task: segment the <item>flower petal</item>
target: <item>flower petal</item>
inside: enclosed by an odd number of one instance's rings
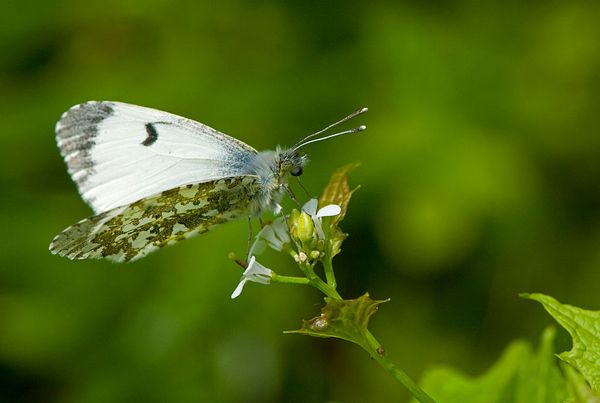
[[[267,243],[264,239],[258,238],[257,238],[252,244],[248,253],[248,258],[253,255],[259,255],[263,253],[266,248],[267,244]]]
[[[270,224],[264,226],[258,233],[248,255],[248,260],[253,255],[261,254],[264,250],[265,244],[277,251],[282,251],[285,244],[290,243],[290,238],[288,232],[288,228],[286,223],[282,217],[279,217]]]
[[[274,247],[274,249],[277,249],[277,245],[279,244],[279,240],[277,238],[273,229],[269,224],[262,229],[260,233],[260,237],[267,242],[270,246]]]
[[[246,266],[246,268],[243,274],[243,276],[245,276],[250,272],[253,265],[255,264],[256,260],[255,256],[253,255],[252,255]]]
[[[318,210],[317,214],[316,212],[316,217],[318,218],[331,216],[335,216],[341,213],[341,207],[338,205],[334,204],[330,204],[330,205],[325,206]]]
[[[289,229],[288,225],[286,221],[283,217],[279,217],[272,223],[271,227],[275,234],[275,236],[281,240],[283,244],[290,243],[291,241],[289,234]]]
[[[303,211],[312,216],[316,215],[317,210],[318,202],[316,198],[313,198],[306,202],[302,208]]]
[[[243,276],[238,285],[235,289],[231,295],[231,299],[234,299],[238,297],[241,293],[245,284],[248,280],[244,277]]]
[[[243,274],[241,279],[238,285],[231,296],[232,300],[240,295],[246,282],[250,281],[259,283],[264,284],[268,284],[271,282],[271,278],[273,274],[273,271],[265,267],[256,261],[255,255],[252,255],[246,269]]]
[[[252,256],[245,271],[244,270],[243,276],[246,280],[260,283],[265,284],[270,284],[271,278],[273,271],[265,267],[256,261],[255,256]]]
[[[319,239],[324,239],[325,236],[322,227],[321,220],[317,218],[313,220],[315,230]]]

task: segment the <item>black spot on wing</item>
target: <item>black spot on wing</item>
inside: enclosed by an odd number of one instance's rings
[[[158,137],[158,133],[155,127],[152,123],[146,123],[145,126],[146,131],[148,135],[147,137],[141,144],[145,146],[149,146],[153,144],[157,141]]]

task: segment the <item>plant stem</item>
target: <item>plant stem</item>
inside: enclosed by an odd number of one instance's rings
[[[338,288],[337,287],[337,284],[334,272],[332,265],[332,259],[328,256],[325,257],[322,262],[326,279],[328,285],[334,289]]]
[[[326,283],[313,273],[313,276],[310,277],[310,284],[322,292],[329,297],[334,299],[341,300],[342,298],[336,290]]]
[[[285,276],[281,275],[273,274],[271,278],[271,281],[275,283],[295,284],[306,285],[310,283],[309,279],[305,277]]]
[[[328,284],[323,281],[314,271],[313,266],[309,264],[300,264],[301,269],[309,281],[309,284],[316,288],[322,292],[329,297],[340,300],[342,299],[338,292],[332,287]]]
[[[425,403],[435,403],[435,401],[425,392],[403,371],[396,366],[389,358],[383,349],[382,345],[378,342],[372,334],[367,329],[366,336],[366,345],[361,345],[379,365],[395,377],[397,381],[407,388],[412,395],[420,402]]]
[[[420,403],[435,403],[435,401],[425,392],[403,371],[396,366],[387,356],[382,346],[368,330],[366,330],[364,342],[357,342],[362,348],[366,350],[373,359],[384,369],[396,378],[396,380],[409,390],[409,391]],[[323,265],[327,283],[322,280],[314,271],[313,265],[303,263],[299,263],[300,268],[306,277],[296,277],[278,276],[274,278],[274,281],[285,282],[300,284],[309,284],[322,292],[329,297],[338,300],[343,300],[336,289],[336,283],[331,260],[325,258]],[[291,281],[279,281],[280,278],[287,279],[291,279]]]

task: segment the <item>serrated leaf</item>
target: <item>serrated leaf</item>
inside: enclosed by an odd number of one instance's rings
[[[519,403],[553,403],[563,401],[568,397],[568,393],[565,380],[561,376],[552,353],[552,346],[555,333],[553,329],[547,329],[542,336],[542,341],[538,351],[534,353],[529,342],[517,340],[510,344],[495,365],[483,375],[478,377],[467,376],[454,369],[446,367],[441,367],[428,371],[419,385],[430,394],[436,401],[451,403],[498,403],[502,402]]]
[[[565,375],[567,381],[567,385],[569,389],[569,393],[572,397],[572,400],[569,400],[569,403],[600,403],[600,396],[594,393],[585,379],[579,372],[570,365],[564,362],[561,362],[561,367],[562,371]]]
[[[342,212],[337,216],[330,221],[332,226],[336,225],[343,220],[346,214],[349,202],[352,194],[357,188],[350,190],[347,178],[349,174],[352,170],[361,164],[356,162],[348,164],[337,169],[332,175],[328,183],[319,199],[319,208],[329,204],[335,204],[340,206]]]
[[[329,338],[338,338],[353,342],[362,346],[367,346],[366,337],[369,319],[377,310],[380,304],[389,300],[374,300],[370,298],[368,292],[359,298],[347,300],[339,300],[326,297],[325,300],[326,304],[322,309],[320,315],[312,319],[303,322],[302,328],[298,330],[284,332],[287,333],[298,333],[316,337]]]
[[[562,326],[568,331],[573,340],[573,346],[570,351],[559,354],[558,357],[571,365],[579,371],[585,378],[596,392],[600,390],[600,311],[592,311],[586,310],[570,305],[562,304],[555,299],[547,295],[534,293],[535,294],[521,294],[522,297],[535,300],[541,303],[546,311]]]

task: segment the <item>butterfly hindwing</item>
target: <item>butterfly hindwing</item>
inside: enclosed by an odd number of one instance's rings
[[[117,102],[86,102],[75,106],[63,114],[56,126],[56,139],[62,155],[67,163],[68,170],[84,199],[98,214],[159,193],[164,190],[188,184],[212,181],[217,179],[251,174],[248,166],[258,152],[248,145],[201,123],[169,113],[149,108]]]
[[[56,236],[50,246],[52,253],[73,259],[104,258],[120,262],[136,260],[159,248],[207,231],[219,224],[232,220],[247,212],[252,199],[258,188],[259,177],[246,175],[177,187],[127,205],[115,208],[80,221],[64,230]]]

